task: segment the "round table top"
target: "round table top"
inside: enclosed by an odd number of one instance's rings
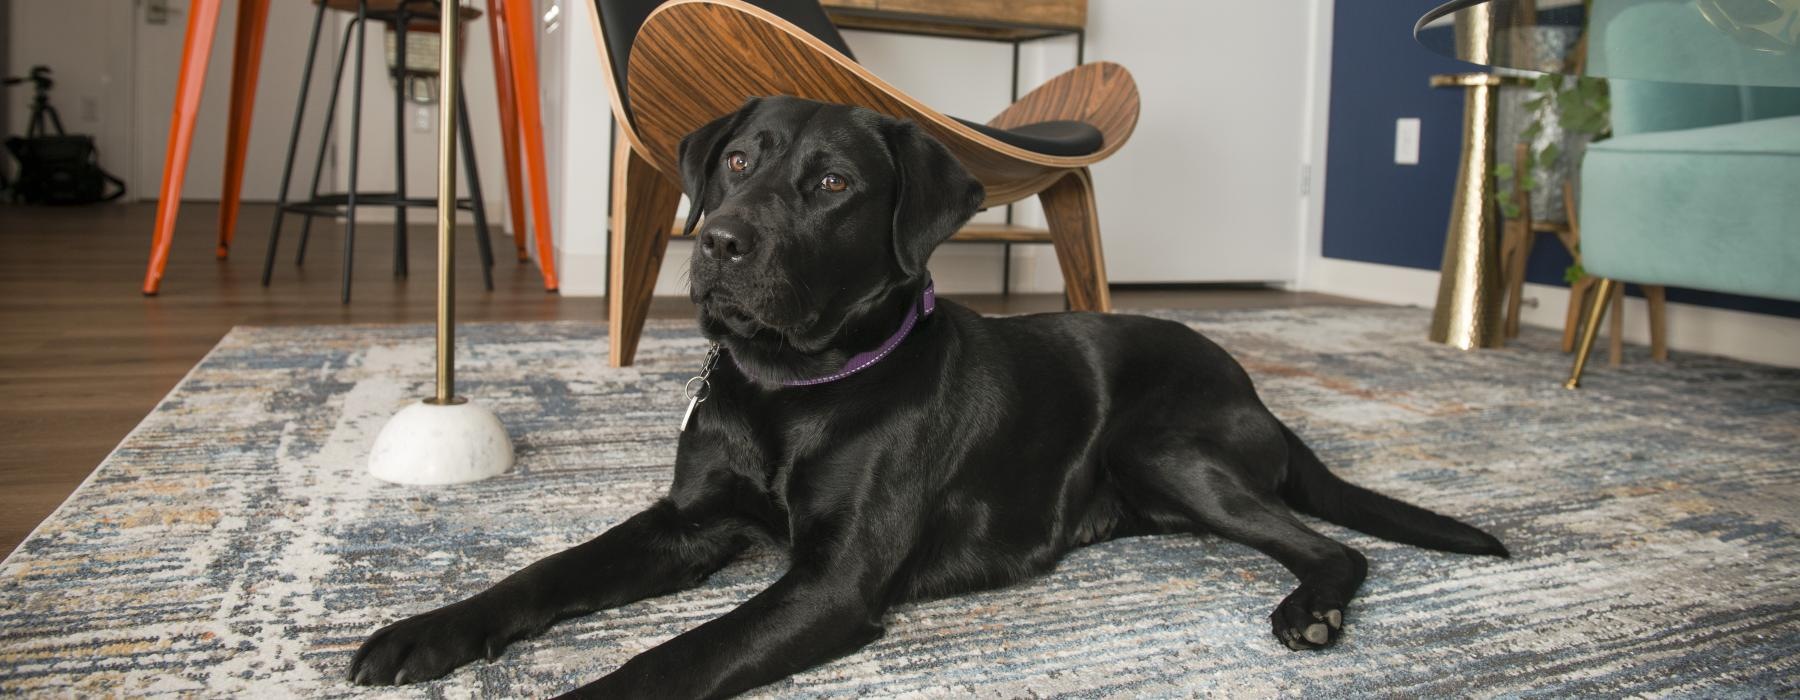
[[[1550,73],[1648,81],[1748,86],[1800,87],[1800,0],[1452,0],[1424,14],[1415,26],[1414,37],[1422,46],[1442,55],[1491,67]]]

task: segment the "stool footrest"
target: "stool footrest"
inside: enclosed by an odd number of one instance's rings
[[[314,215],[342,215],[349,205],[349,195],[345,193],[320,194],[311,200],[294,201],[278,205],[280,211]],[[437,198],[417,197],[401,198],[392,192],[357,193],[356,207],[397,207],[437,209]],[[474,211],[474,201],[469,198],[459,198],[456,203],[457,209]]]

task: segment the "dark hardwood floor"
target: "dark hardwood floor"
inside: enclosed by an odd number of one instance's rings
[[[411,276],[396,280],[392,273],[393,226],[359,225],[352,304],[341,305],[338,298],[343,238],[339,225],[322,220],[315,224],[304,269],[293,264],[299,224],[290,217],[271,287],[258,284],[273,209],[266,205],[245,205],[231,260],[215,260],[217,205],[190,202],[182,207],[175,245],[159,296],[140,294],[155,207],[153,203],[66,209],[0,206],[0,446],[0,552],[8,553],[50,513],[223,335],[235,325],[258,325],[431,322],[435,317],[433,232],[428,226],[411,228]],[[462,321],[605,320],[605,300],[546,294],[534,266],[516,263],[510,238],[496,236],[495,291],[482,289],[472,227],[460,227],[458,316]],[[1118,308],[1244,308],[1354,302],[1336,297],[1261,289],[1116,291],[1113,297]],[[959,300],[990,314],[1061,310],[1058,295],[956,296]],[[692,314],[686,299],[658,299],[652,316],[682,318]]]

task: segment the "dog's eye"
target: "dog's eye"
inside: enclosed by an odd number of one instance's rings
[[[734,172],[744,172],[748,166],[747,158],[743,152],[732,152],[727,157],[727,164],[729,169]]]
[[[827,191],[834,192],[841,192],[847,189],[847,180],[838,174],[832,173],[824,176],[820,182],[821,188]]]

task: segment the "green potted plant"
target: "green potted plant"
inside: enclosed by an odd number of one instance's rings
[[[1606,136],[1610,131],[1610,95],[1606,81],[1600,78],[1544,74],[1536,77],[1519,103],[1517,130],[1499,144],[1499,161],[1492,172],[1499,186],[1495,188],[1496,202],[1504,217],[1515,218],[1523,214],[1513,196],[1515,186],[1529,193],[1534,217],[1558,221],[1563,218],[1562,182],[1578,182],[1576,174],[1587,145]],[[1523,163],[1515,163],[1509,156],[1515,151],[1507,142],[1527,144]],[[1578,263],[1564,273],[1569,282],[1579,278],[1581,274]]]

